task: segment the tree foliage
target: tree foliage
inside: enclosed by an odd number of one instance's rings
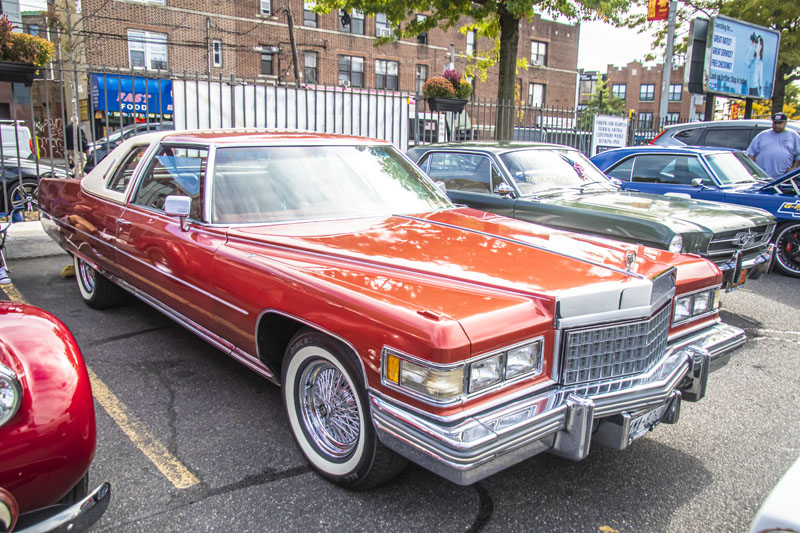
[[[566,17],[572,20],[582,20],[601,17],[607,19],[615,12],[627,10],[632,0],[317,0],[315,11],[325,13],[338,9],[362,11],[365,15],[385,14],[389,23],[395,28],[395,38],[413,37],[436,28],[447,29],[459,26],[462,32],[475,30],[478,36],[486,37],[495,43],[494,49],[477,53],[468,68],[468,75],[477,75],[482,79],[486,79],[486,70],[497,63],[499,73],[497,97],[499,101],[513,102],[517,68],[526,68],[527,63],[517,59],[520,21],[530,19],[537,13]],[[510,139],[513,125],[508,116],[501,113],[498,117],[496,133],[498,139]],[[379,39],[379,44],[392,38]],[[425,18],[416,16],[425,13]]]
[[[598,80],[595,91],[587,102],[585,107],[581,113],[579,121],[579,129],[586,130],[591,130],[595,114],[624,116],[626,109],[626,102],[623,98],[616,97],[611,94],[610,85],[608,81]]]

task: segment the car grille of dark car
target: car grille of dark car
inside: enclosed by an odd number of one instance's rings
[[[709,244],[707,252],[710,258],[716,261],[725,261],[731,258],[736,251],[742,251],[745,256],[759,254],[761,248],[767,245],[774,229],[774,225],[768,224],[745,229],[740,229],[722,232],[714,234]]]
[[[653,316],[646,320],[599,327],[567,331],[564,353],[565,357],[562,382],[565,386],[595,381],[612,379],[644,372],[660,359],[666,350],[671,308],[671,304],[666,306]]]

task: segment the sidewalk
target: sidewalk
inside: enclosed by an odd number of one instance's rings
[[[8,259],[15,259],[35,257],[40,257],[65,254],[62,248],[53,241],[50,237],[46,235],[39,221],[20,222],[12,224],[9,228],[5,245],[5,257]]]

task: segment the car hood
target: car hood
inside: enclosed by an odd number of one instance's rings
[[[716,233],[772,223],[774,220],[769,213],[761,209],[671,196],[633,192],[589,192],[581,193],[572,191],[553,197],[547,197],[541,200],[571,208],[591,209],[624,217],[633,216],[656,223],[664,224],[677,233],[700,231]]]
[[[312,253],[318,258],[339,259],[372,269],[377,266],[394,275],[405,273],[493,288],[540,297],[551,300],[587,290],[587,286],[596,285],[594,292],[616,291],[616,298],[610,298],[601,305],[619,305],[619,292],[626,286],[640,284],[643,279],[654,278],[674,265],[695,263],[705,277],[718,275],[717,268],[704,260],[637,245],[570,233],[467,208],[459,208],[414,215],[281,225],[236,227],[229,230],[229,237],[260,241]],[[636,253],[636,263],[629,272],[625,268],[625,258],[628,251]],[[451,316],[457,316],[457,311],[442,310]]]

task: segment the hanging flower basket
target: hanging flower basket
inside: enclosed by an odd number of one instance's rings
[[[466,99],[447,98],[439,97],[428,97],[427,102],[429,109],[434,112],[454,112],[459,113],[463,111],[467,102]]]
[[[0,81],[16,83],[21,83],[30,86],[37,75],[39,68],[32,64],[0,60]]]

